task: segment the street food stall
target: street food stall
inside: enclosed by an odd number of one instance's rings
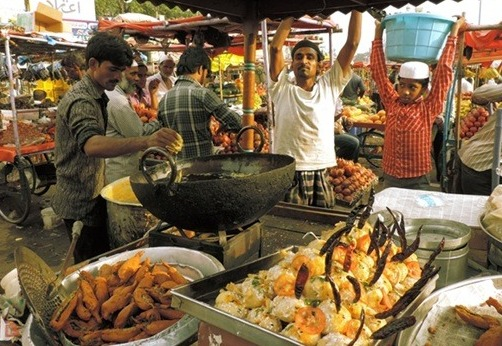
[[[438,283],[450,284],[447,268],[455,260],[441,257],[442,253],[462,249],[460,260],[466,260],[465,247],[476,241],[483,245],[476,217],[488,198],[461,198],[462,208],[446,194],[409,195],[410,191],[386,191],[371,193],[351,208],[333,210],[295,205],[279,202],[281,195],[292,182],[294,163],[277,155],[266,153],[241,153],[230,155],[174,162],[169,160],[151,165],[142,158],[142,171],[129,178],[130,188],[141,204],[162,221],[143,238],[102,257],[78,265],[75,272],[58,283],[58,278],[37,276],[41,283],[39,301],[31,301],[32,319],[45,329],[37,332],[32,322],[28,329],[33,337],[47,334],[49,340],[64,340],[66,344],[76,344],[91,340],[96,343],[165,343],[176,345],[194,341],[194,332],[198,345],[207,345],[215,338],[230,344],[291,345],[339,344],[396,345],[408,345],[411,338],[404,333],[416,330],[427,315],[422,302],[432,305],[437,301]],[[467,285],[472,290],[473,283],[484,288],[481,295],[469,293],[469,308],[480,305],[490,297],[500,302],[500,275],[477,277]],[[106,297],[86,315],[81,307],[90,307],[89,297],[102,281],[116,284],[121,294]],[[41,301],[55,288],[60,292],[58,301],[52,309],[57,314],[36,315],[36,310],[47,312]],[[17,267],[29,277],[26,258],[36,259],[29,251],[19,250]],[[245,45],[245,61],[252,63],[253,33],[245,29],[252,46]],[[101,319],[100,330],[89,333],[79,326]],[[482,333],[472,326],[461,324],[473,340]],[[428,254],[419,256],[421,236],[430,246]],[[469,275],[493,273],[479,264]],[[220,248],[209,257],[208,244],[214,239]],[[171,338],[173,333],[180,335],[187,325],[190,331],[183,340]],[[454,302],[443,308],[455,319]],[[438,228],[445,239],[433,239]],[[455,219],[461,224],[444,223],[445,219]],[[422,217],[428,221],[417,224],[415,220]],[[94,282],[90,292],[85,282]],[[445,339],[435,339],[438,344],[445,344]],[[471,310],[461,309],[459,313],[469,314]],[[244,95],[250,85],[244,82]],[[244,107],[251,105],[244,96]],[[346,178],[353,176],[348,168]],[[251,67],[244,73],[253,74]],[[423,332],[418,337],[428,339]],[[194,261],[202,255],[202,262]],[[253,2],[242,2],[246,7]],[[243,255],[249,255],[242,264]],[[176,271],[168,268],[174,264]]]

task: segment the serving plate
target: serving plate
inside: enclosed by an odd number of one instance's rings
[[[409,312],[417,318],[417,324],[399,333],[396,342],[396,346],[414,346],[423,345],[427,342],[433,345],[454,345],[458,346],[473,345],[475,340],[482,334],[482,330],[467,324],[455,316],[454,306],[458,304],[464,305],[478,313],[490,314],[502,321],[502,316],[497,314],[497,312],[483,304],[490,296],[502,300],[502,275],[493,275],[469,279],[443,288],[435,292],[422,301],[416,310]]]
[[[258,345],[303,345],[290,338],[261,327],[244,319],[239,318],[214,307],[214,301],[219,292],[230,282],[241,282],[251,273],[256,273],[262,270],[267,270],[282,260],[286,251],[280,251],[229,270],[217,273],[199,280],[172,290],[173,297],[172,306],[193,316],[209,324],[224,330],[243,339]],[[417,298],[405,309],[397,317],[407,316],[428,296],[432,293],[435,288],[438,275],[436,275],[425,285]],[[397,335],[392,335],[386,339],[375,342],[376,346],[392,345]],[[283,250],[297,251],[297,247],[291,247]]]
[[[135,255],[137,252],[144,251],[141,260],[150,259],[152,263],[163,261],[172,265],[186,278],[191,282],[224,270],[224,266],[213,256],[199,251],[178,247],[153,247],[151,248],[142,248],[128,251],[107,257],[103,257],[66,277],[62,282],[63,287],[69,294],[76,289],[80,271],[84,270],[96,275],[102,265],[107,264],[111,265],[120,261],[128,259]],[[199,322],[195,317],[188,315],[184,315],[177,323],[163,331],[149,338],[133,342],[119,344],[123,346],[181,345],[197,334]],[[41,345],[38,340],[44,340],[39,327],[36,322],[29,318],[24,329],[28,335],[23,335],[24,345]],[[63,345],[74,345],[66,340]]]

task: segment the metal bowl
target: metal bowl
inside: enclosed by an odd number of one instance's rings
[[[435,249],[443,237],[445,238],[444,250],[453,250],[461,248],[467,244],[471,237],[471,229],[466,224],[451,220],[428,218],[419,218],[415,219],[409,219],[405,220],[406,237],[410,244],[416,237],[418,229],[422,226],[419,248],[428,250]]]

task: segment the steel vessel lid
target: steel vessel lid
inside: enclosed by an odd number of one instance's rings
[[[436,248],[444,236],[445,242],[443,250],[453,250],[458,249],[466,245],[469,241],[471,237],[471,229],[466,224],[451,220],[419,218],[405,220],[406,237],[409,245],[416,237],[419,227],[423,226],[421,231],[419,248],[431,250]]]

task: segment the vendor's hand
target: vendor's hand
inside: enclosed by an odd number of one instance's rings
[[[452,26],[450,35],[455,37],[460,32],[462,32],[466,30],[467,26],[465,19],[465,17],[461,16],[456,16],[457,18],[457,20]]]
[[[437,116],[434,122],[438,127],[442,127],[443,126],[444,120],[442,116],[438,116],[438,118]]]
[[[384,30],[382,26],[380,21],[376,20],[375,21],[375,34],[374,38],[377,39],[381,39],[383,36],[383,30]]]
[[[158,79],[155,79],[151,80],[148,86],[149,93],[151,94],[156,93],[158,89],[160,84],[160,80]]]
[[[162,128],[148,137],[148,146],[151,147],[157,146],[161,147],[165,147],[169,152],[173,154],[177,154],[181,150],[183,146],[183,140],[181,136],[175,131],[171,129],[167,128]]]

